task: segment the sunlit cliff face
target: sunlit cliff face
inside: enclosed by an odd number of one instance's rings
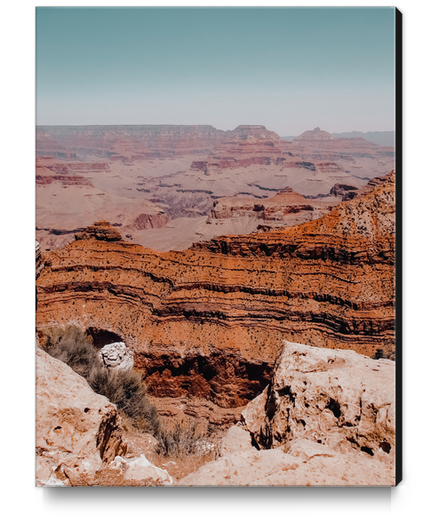
[[[101,223],[86,230],[75,241],[59,251],[43,254],[45,265],[37,281],[37,326],[39,330],[52,323],[63,324],[76,320],[96,336],[114,334],[135,351],[135,366],[146,374],[150,391],[159,396],[203,396],[222,406],[237,406],[245,403],[266,387],[282,338],[323,347],[351,349],[369,356],[381,355],[387,358],[394,353],[394,172],[384,180],[377,181],[369,193],[342,204],[323,217],[288,229],[244,236],[221,237],[206,243],[196,244],[187,251],[160,253],[121,240],[109,223]]]

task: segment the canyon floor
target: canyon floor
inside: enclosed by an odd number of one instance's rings
[[[116,226],[125,239],[160,251],[187,249],[193,242],[203,241],[225,234],[244,234],[256,231],[258,227],[287,226],[316,218],[339,202],[345,194],[352,194],[373,178],[384,175],[394,169],[394,148],[381,146],[361,138],[335,138],[318,128],[306,132],[292,141],[284,141],[275,133],[260,126],[240,126],[232,131],[221,131],[209,126],[87,126],[83,127],[37,127],[36,188],[36,237],[43,250],[58,248],[73,240],[74,234],[98,220],[106,219]],[[288,188],[299,195],[296,201],[302,216],[290,216],[281,209],[266,216],[261,207],[273,197],[281,208],[291,205],[288,198],[284,204],[276,195]]]

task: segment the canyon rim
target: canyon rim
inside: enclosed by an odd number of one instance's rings
[[[401,479],[400,406],[396,384],[400,374],[399,307],[399,256],[400,140],[395,90],[400,32],[399,12],[394,8],[232,9],[36,8],[37,59],[36,192],[36,486],[396,486]]]

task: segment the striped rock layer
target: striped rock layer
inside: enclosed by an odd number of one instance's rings
[[[351,349],[368,356],[393,357],[395,350],[395,173],[391,172],[368,193],[341,204],[321,218],[282,230],[243,236],[226,236],[197,244],[185,251],[159,253],[144,247],[111,238],[113,229],[107,222],[91,228],[63,249],[43,255],[45,265],[37,281],[37,327],[40,332],[45,325],[78,322],[87,328],[114,333],[135,352],[135,368],[145,371],[150,393],[160,396],[178,397],[188,395],[205,398],[221,406],[231,407],[243,405],[262,391],[268,383],[276,355],[285,339],[319,347]]]

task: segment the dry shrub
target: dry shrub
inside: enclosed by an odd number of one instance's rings
[[[145,385],[141,374],[136,371],[109,370],[105,368],[92,341],[92,337],[86,334],[85,330],[75,325],[69,325],[64,328],[57,326],[45,330],[43,336],[45,350],[52,356],[64,362],[80,375],[86,379],[90,386],[95,392],[108,398],[138,431],[151,433],[158,441],[156,452],[161,457],[171,457],[179,459],[193,457],[200,461],[202,457],[206,462],[209,456],[214,453],[214,444],[210,441],[211,427],[199,428],[197,423],[188,419],[175,423],[172,427],[162,426],[156,409],[147,398]]]
[[[64,328],[56,327],[47,329],[44,334],[45,348],[50,355],[64,362],[80,375],[86,379],[90,386],[95,392],[108,398],[110,402],[116,405],[120,412],[131,420],[132,424],[138,429],[145,432],[149,432],[155,435],[161,430],[157,411],[149,401],[146,395],[146,388],[140,373],[133,370],[127,371],[120,370],[116,371],[105,368],[99,356],[98,350],[93,346],[91,336],[87,335],[83,329],[74,325],[69,325]]]
[[[86,334],[84,330],[77,326],[73,325],[69,325],[64,328],[57,326],[49,328],[44,331],[45,350],[53,357],[62,361],[72,368],[75,372],[83,377],[88,381],[89,377],[96,369],[100,369],[101,365],[98,354],[98,350],[92,345],[92,338]]]
[[[88,382],[95,392],[106,397],[117,406],[119,410],[131,420],[134,427],[143,432],[148,432],[154,435],[158,434],[160,426],[159,419],[156,408],[150,403],[146,395],[147,390],[140,373],[132,370],[128,371],[111,371],[105,368],[102,367],[92,370]]]
[[[199,431],[197,422],[191,421],[188,419],[180,422],[176,422],[173,428],[169,429],[162,427],[156,437],[159,443],[156,448],[156,452],[161,456],[178,457],[193,455],[204,455],[212,453],[215,445],[209,440],[210,432],[208,429]]]

